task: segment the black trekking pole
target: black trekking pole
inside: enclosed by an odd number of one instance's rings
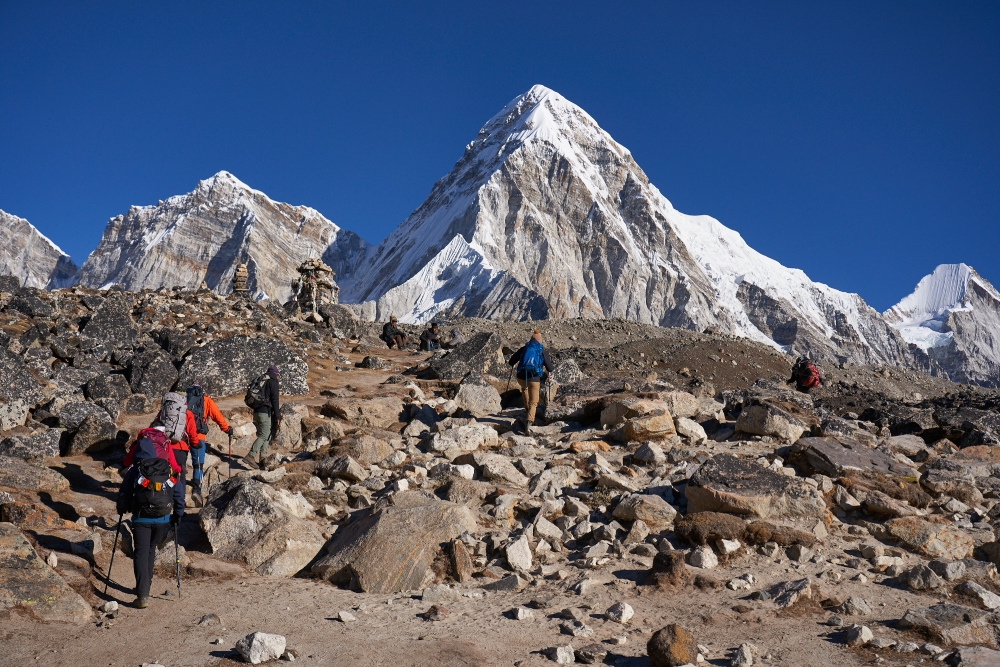
[[[106,577],[106,583],[104,591],[105,597],[107,594],[114,558],[119,537],[123,515],[120,514],[119,517],[112,552],[111,558]]]
[[[510,384],[512,376],[514,370],[514,366],[511,366],[508,379],[507,385],[505,391],[505,395],[509,390]]]
[[[174,533],[175,551],[175,562],[177,582],[178,600],[181,598],[181,581],[179,553],[179,548],[178,541],[179,543],[177,526],[175,525]]]
[[[232,451],[232,435],[231,431],[228,435],[228,443],[229,451],[228,464],[227,479],[231,479],[231,473]]]

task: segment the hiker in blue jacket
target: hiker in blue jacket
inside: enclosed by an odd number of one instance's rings
[[[133,564],[136,583],[135,592],[136,596],[135,607],[140,609],[147,608],[156,552],[155,547],[163,541],[172,526],[176,528],[185,510],[185,493],[184,478],[176,475],[169,462],[170,449],[161,427],[147,429],[141,432],[132,453],[132,464],[125,474],[117,498],[116,504],[119,515],[130,513],[133,538]]]
[[[526,411],[525,421],[528,427],[534,424],[536,410],[539,402],[541,384],[548,380],[548,373],[554,368],[548,353],[543,347],[541,332],[535,329],[530,340],[513,354],[508,362],[511,367],[517,365],[516,375],[521,391]]]

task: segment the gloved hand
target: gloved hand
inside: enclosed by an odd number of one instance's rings
[[[181,516],[175,513],[171,515],[170,524],[175,527],[179,524],[181,517]]]
[[[226,429],[226,434],[231,437],[234,433],[234,429],[232,425],[229,425],[227,431]]]

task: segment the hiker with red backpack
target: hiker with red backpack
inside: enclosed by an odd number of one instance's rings
[[[192,415],[195,425],[195,437],[190,446],[193,472],[192,479],[192,499],[197,506],[202,506],[204,501],[202,493],[203,468],[207,448],[206,441],[210,420],[214,421],[225,434],[232,435],[233,430],[210,396],[205,394],[200,383],[195,382],[186,389],[187,406],[188,414]]]
[[[526,411],[524,428],[530,428],[534,423],[536,410],[539,402],[541,384],[547,381],[548,375],[554,368],[548,353],[542,345],[542,337],[540,331],[535,329],[530,340],[513,354],[507,363],[511,366],[517,366],[516,375],[521,391]]]
[[[813,362],[806,355],[802,355],[797,360],[792,369],[791,378],[785,382],[789,384],[795,383],[798,391],[804,393],[809,393],[812,388],[819,387],[822,383],[819,371]]]
[[[155,547],[163,541],[172,526],[176,529],[185,510],[185,497],[184,478],[180,474],[180,467],[173,458],[173,452],[164,425],[141,430],[126,458],[126,464],[130,466],[125,472],[115,505],[120,516],[130,512],[133,538],[133,563],[135,579],[135,608],[143,609],[148,606],[153,570],[156,554]]]

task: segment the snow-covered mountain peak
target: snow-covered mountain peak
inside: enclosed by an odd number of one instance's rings
[[[76,282],[78,269],[69,256],[25,219],[0,210],[0,275],[12,275],[17,277],[24,286],[40,288],[68,287]]]

